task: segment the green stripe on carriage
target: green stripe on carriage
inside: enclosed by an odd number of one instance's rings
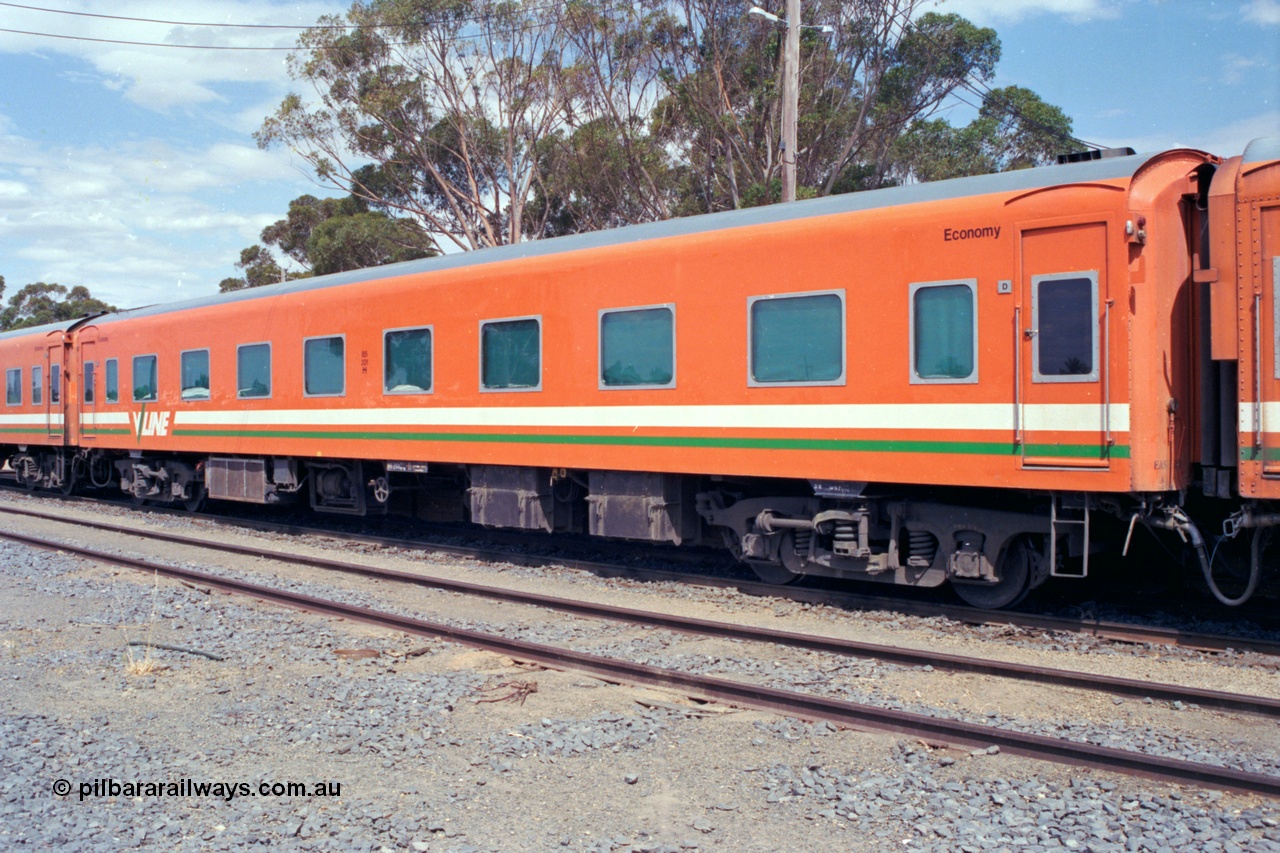
[[[1014,456],[1024,453],[1029,456],[1052,458],[1129,458],[1129,447],[1122,445],[1107,448],[1096,445],[1029,445],[1024,449],[1011,442],[966,442],[740,437],[534,434],[351,431],[347,432],[277,429],[206,429],[174,428],[171,435],[177,437],[276,438],[339,440],[414,441],[440,442],[693,448],[944,454]]]
[[[132,430],[125,428],[116,429],[110,428],[82,427],[82,434],[103,435],[114,435],[129,436],[133,434]]]

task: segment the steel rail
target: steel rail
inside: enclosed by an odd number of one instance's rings
[[[479,632],[240,581],[228,578],[4,531],[0,536],[32,547],[65,552],[96,561],[159,574],[309,612],[357,621],[406,633],[455,642],[550,667],[578,670],[616,683],[634,683],[682,691],[697,698],[857,728],[892,732],[968,748],[997,746],[1004,752],[1030,758],[1138,776],[1158,781],[1201,786],[1280,798],[1280,776],[1254,773],[973,724],[660,668]]]
[[[748,595],[786,599],[802,603],[827,605],[852,610],[881,610],[916,616],[945,618],[973,625],[1007,625],[1025,630],[1086,635],[1115,642],[1167,645],[1206,652],[1245,651],[1280,657],[1280,642],[1264,639],[1189,631],[1181,629],[1102,620],[1076,619],[1014,611],[991,611],[964,605],[919,601],[903,598],[771,584],[748,580],[698,575],[615,564],[560,555],[549,556],[514,553],[499,549],[331,531],[298,525],[147,507],[147,511],[273,533],[311,535],[353,542],[505,562],[528,567],[557,566],[587,571],[602,576],[733,589]],[[0,512],[63,520],[56,516],[0,505]],[[41,493],[41,498],[59,496]]]
[[[462,581],[422,573],[397,570],[230,543],[211,542],[177,534],[126,527],[105,522],[63,518],[25,511],[18,512],[39,518],[129,536],[271,560],[356,576],[405,583],[512,603],[540,607],[581,616],[663,628],[689,634],[771,644],[850,657],[860,656],[901,664],[1021,680],[1132,697],[1194,703],[1202,707],[1280,717],[1280,700],[1262,697],[1002,661],[743,625],[591,602]]]

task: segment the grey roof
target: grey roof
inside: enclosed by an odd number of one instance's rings
[[[875,190],[682,218],[464,252],[264,286],[201,298],[134,309],[98,319],[99,324],[121,319],[151,315],[416,274],[424,274],[454,269],[733,228],[772,224],[890,206],[929,202],[961,197],[1036,189],[1056,185],[1130,177],[1155,154],[1111,158]]]
[[[32,335],[47,335],[49,332],[66,330],[70,326],[80,320],[69,320],[32,327],[27,327],[0,332],[0,340]]]
[[[1280,137],[1264,137],[1253,140],[1246,148],[1241,161],[1246,164],[1280,159]]]

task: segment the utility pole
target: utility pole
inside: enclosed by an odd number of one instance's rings
[[[797,174],[796,170],[799,85],[799,52],[801,23],[799,0],[786,0],[785,37],[783,63],[783,85],[780,156],[782,167],[782,202],[796,201]]]

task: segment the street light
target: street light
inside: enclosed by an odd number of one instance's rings
[[[747,15],[761,18],[786,29],[783,60],[783,93],[780,152],[780,160],[782,164],[782,202],[794,201],[796,197],[796,165],[799,67],[799,35],[802,28],[816,29],[825,35],[835,34],[834,26],[807,26],[800,24],[799,0],[786,0],[786,20],[757,6],[750,7]]]

